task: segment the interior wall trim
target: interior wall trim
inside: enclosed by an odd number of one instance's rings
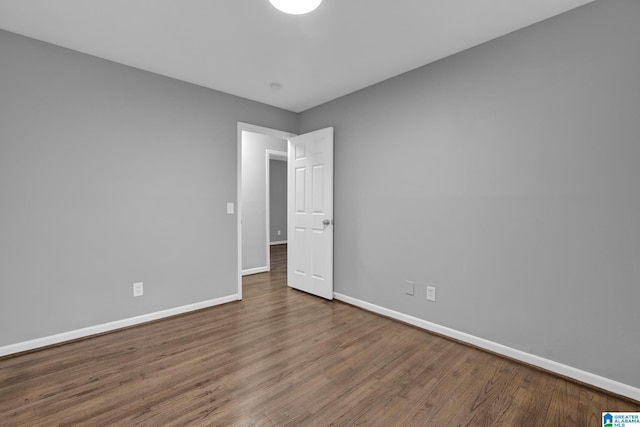
[[[334,293],[334,298],[349,304],[417,327],[447,337],[466,343],[471,345],[545,370],[562,376],[567,377],[603,390],[638,401],[640,401],[640,389],[629,385],[541,357],[475,336],[446,327],[396,311],[338,293]]]
[[[0,357],[6,356],[32,350],[86,337],[132,326],[185,313],[215,306],[238,300],[238,295],[234,294],[228,296],[164,310],[120,320],[84,328],[49,336],[0,347]]]
[[[264,267],[259,267],[250,269],[242,270],[241,274],[243,276],[261,273],[265,272],[269,272],[271,270],[266,266],[262,266]]]

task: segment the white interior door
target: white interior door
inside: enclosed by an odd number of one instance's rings
[[[331,127],[294,137],[289,140],[288,160],[288,209],[289,213],[288,248],[288,286],[328,299],[333,299],[333,128]]]

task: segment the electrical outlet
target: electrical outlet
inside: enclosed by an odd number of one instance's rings
[[[234,203],[227,203],[227,214],[234,214]]]
[[[413,281],[411,281],[407,280],[405,284],[405,294],[413,296],[414,294],[414,287],[415,285]]]
[[[426,300],[431,301],[435,302],[436,300],[436,288],[431,286],[427,286]]]
[[[143,282],[133,283],[133,296],[135,297],[144,295],[143,294]]]
[[[281,230],[277,230],[277,235],[280,236],[281,234]]]

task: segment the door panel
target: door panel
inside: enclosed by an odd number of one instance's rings
[[[314,165],[312,171],[312,208],[313,214],[324,214],[324,192],[323,190],[325,185],[324,180],[324,173],[325,165]]]
[[[291,138],[289,142],[289,223],[290,235],[295,237],[291,240],[288,250],[289,257],[288,280],[289,286],[327,299],[333,299],[333,128],[328,128]]]
[[[325,261],[324,259],[326,255],[325,253],[324,246],[325,243],[323,237],[324,230],[313,230],[312,234],[313,240],[311,245],[312,249],[313,269],[311,272],[313,279],[325,280]]]
[[[306,172],[304,167],[300,168],[296,168],[295,175],[295,183],[294,181],[295,189],[295,199],[296,213],[305,213],[305,203],[306,199],[305,194],[306,187],[305,182]]]
[[[306,266],[307,262],[306,249],[306,230],[303,228],[296,228],[295,238],[292,243],[297,250],[294,252],[289,249],[288,255],[295,259],[295,267],[294,269],[295,273],[302,275],[306,275],[308,270]]]

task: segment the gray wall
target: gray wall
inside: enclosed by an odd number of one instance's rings
[[[226,202],[236,202],[237,121],[296,132],[297,115],[281,110],[0,31],[0,326],[0,346],[238,293],[236,215],[226,215]],[[144,281],[145,296],[132,298],[132,282]]]
[[[302,113],[299,132],[335,126],[335,290],[340,293],[401,312],[635,386],[640,388],[640,309],[640,59],[640,2],[633,0],[599,1]],[[425,302],[426,284],[437,286],[437,303]],[[403,284],[407,278],[416,282],[416,297],[405,296]]]
[[[270,160],[270,242],[280,242],[287,241],[287,162],[278,160]],[[280,230],[280,235],[277,234]]]
[[[242,188],[241,192],[242,202],[242,269],[247,270],[267,267],[267,228],[266,217],[267,213],[266,194],[267,187],[266,172],[267,150],[287,152],[287,141],[273,136],[242,131]]]
[[[336,127],[335,285],[338,292],[639,387],[640,372],[637,368],[640,285],[640,119],[640,49],[640,2],[633,0],[602,0],[298,115],[0,31],[0,325],[0,346],[236,293],[236,221],[224,208],[236,195],[236,121],[296,132]],[[438,287],[436,304],[424,301],[426,283]],[[131,282],[145,282],[145,297],[132,298]],[[419,284],[414,298],[402,293],[406,278]]]

